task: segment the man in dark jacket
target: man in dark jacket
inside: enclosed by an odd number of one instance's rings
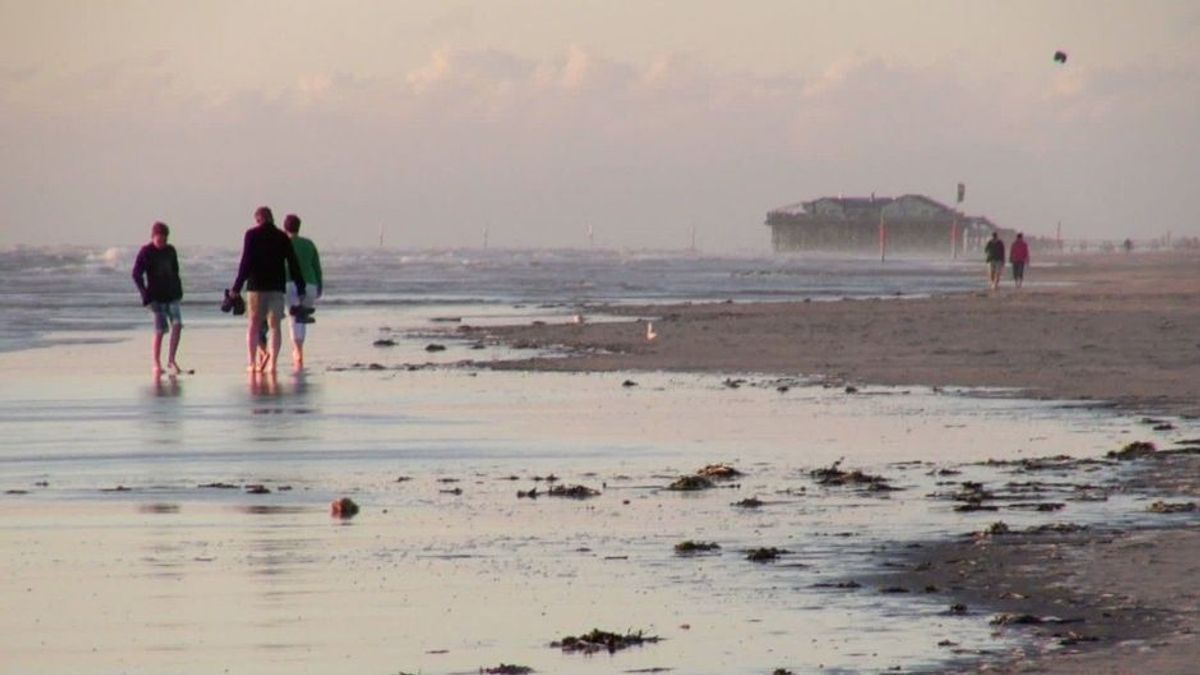
[[[989,285],[991,290],[997,290],[1002,276],[1005,264],[1005,246],[1003,240],[1000,239],[997,232],[993,232],[992,237],[985,246],[984,252],[989,274]]]
[[[285,283],[288,276],[295,279],[298,295],[304,298],[306,290],[298,261],[288,236],[276,227],[271,210],[264,206],[255,211],[256,226],[245,232],[243,249],[237,277],[231,289],[234,294],[239,294],[244,283],[248,290],[247,307],[248,324],[247,337],[249,372],[261,371],[276,373],[278,353],[281,345],[280,327],[285,311]],[[265,321],[270,333],[267,363],[260,368],[256,358],[260,340],[260,329]]]
[[[169,346],[168,366],[173,374],[180,374],[182,370],[177,363],[176,357],[181,335],[182,324],[180,306],[183,292],[176,249],[168,243],[169,227],[161,222],[155,222],[151,229],[151,241],[139,250],[132,272],[132,277],[141,295],[142,304],[154,314],[155,331],[152,343],[153,373],[156,377],[162,374],[161,353],[162,340],[169,327],[171,334]]]

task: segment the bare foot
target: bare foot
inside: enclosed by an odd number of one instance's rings
[[[163,373],[163,369],[160,364],[155,364],[152,370],[153,377],[160,377]]]
[[[176,362],[172,362],[167,365],[173,375],[178,375],[183,374],[183,370]]]

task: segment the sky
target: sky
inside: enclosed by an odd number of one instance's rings
[[[131,245],[144,241],[154,220],[170,223],[173,243],[237,247],[258,205],[302,216],[306,233],[322,245],[386,245],[410,248],[478,246],[519,247],[587,247],[590,227],[597,247],[684,248],[692,241],[708,252],[766,251],[771,240],[764,216],[771,208],[820,196],[919,193],[952,204],[957,182],[967,184],[965,211],[1034,234],[1093,239],[1200,235],[1200,212],[1183,197],[1200,183],[1200,4],[1193,1],[689,0],[332,1],[292,0],[0,0],[0,246],[27,244]],[[1069,54],[1065,65],[1052,60],[1056,49]]]

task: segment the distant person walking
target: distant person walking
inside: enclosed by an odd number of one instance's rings
[[[306,286],[300,274],[300,266],[289,237],[276,227],[271,210],[263,205],[254,212],[256,226],[246,230],[238,273],[230,292],[238,296],[244,283],[247,287],[248,297],[246,302],[248,321],[247,333],[248,371],[276,373],[278,353],[281,345],[280,326],[285,310],[285,280],[290,273],[296,284],[299,297],[305,297]],[[260,343],[260,331],[264,321],[270,333],[267,363],[261,366],[255,357]]]
[[[161,349],[164,334],[170,329],[168,367],[172,374],[179,375],[182,371],[177,362],[177,352],[181,337],[182,323],[180,307],[183,292],[177,253],[174,247],[168,243],[169,227],[160,221],[152,224],[150,241],[139,250],[132,271],[132,278],[140,293],[143,305],[153,313],[155,330],[152,343],[153,373],[156,378],[162,374]]]
[[[1005,263],[1005,246],[1003,241],[999,237],[997,232],[993,232],[991,239],[987,243],[984,250],[986,262],[988,266],[989,284],[991,290],[997,290],[1001,279]]]
[[[299,306],[302,310],[291,314],[291,333],[293,345],[293,364],[297,371],[304,368],[304,347],[307,325],[313,322],[312,311],[302,311],[315,309],[315,301],[323,296],[323,278],[318,249],[310,239],[300,236],[301,219],[296,214],[288,214],[284,221],[284,231],[290,239],[298,260],[300,276],[305,286],[315,286],[315,295],[304,295],[298,289],[293,276],[289,273],[286,289],[286,299],[289,307]]]
[[[1012,269],[1012,274],[1015,286],[1019,289],[1023,286],[1025,268],[1030,263],[1030,255],[1027,242],[1023,238],[1023,233],[1018,233],[1015,240],[1012,244],[1009,257]]]

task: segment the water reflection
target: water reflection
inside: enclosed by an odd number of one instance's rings
[[[157,398],[175,398],[181,396],[182,388],[178,377],[155,377],[154,382],[151,388],[151,393]]]

